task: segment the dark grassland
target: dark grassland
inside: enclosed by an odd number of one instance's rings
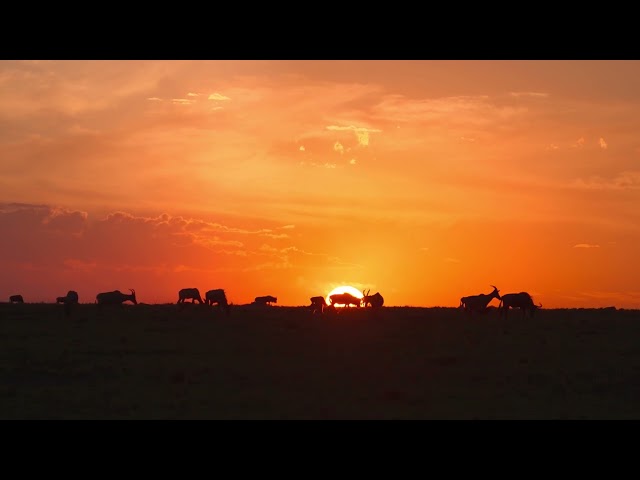
[[[516,310],[505,321],[492,314],[472,318],[455,308],[384,308],[378,313],[351,310],[338,315],[312,316],[305,308],[233,306],[229,317],[217,308],[197,305],[125,305],[98,310],[96,305],[79,305],[68,319],[61,305],[37,304],[0,304],[0,419],[633,419],[640,418],[640,310],[541,310],[534,319],[523,320]]]

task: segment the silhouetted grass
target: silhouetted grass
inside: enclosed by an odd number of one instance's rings
[[[385,307],[379,312],[352,309],[336,315],[313,316],[305,308],[233,306],[230,317],[217,308],[196,305],[127,305],[100,309],[95,305],[78,305],[69,319],[60,304],[0,304],[0,418],[7,419],[479,419],[599,419],[640,418],[640,312],[631,310],[543,310],[524,320],[513,311],[507,321],[492,314],[473,318],[454,308]]]

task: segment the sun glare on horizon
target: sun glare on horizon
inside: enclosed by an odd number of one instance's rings
[[[363,298],[363,294],[359,290],[354,287],[350,286],[341,286],[335,288],[327,295],[326,300],[327,305],[330,305],[330,301],[329,296],[336,294],[348,293],[359,299]],[[342,304],[336,304],[337,308],[342,308]]]

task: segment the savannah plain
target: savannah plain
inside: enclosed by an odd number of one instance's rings
[[[640,419],[640,311],[617,309],[543,309],[524,319],[516,309],[504,320],[494,311],[485,315],[469,315],[456,308],[384,307],[378,311],[350,308],[335,314],[313,315],[306,307],[232,306],[228,317],[218,308],[194,304],[123,305],[99,310],[95,304],[80,304],[68,318],[59,304],[0,304],[0,419],[407,419]]]

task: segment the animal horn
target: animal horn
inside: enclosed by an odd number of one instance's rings
[[[489,285],[492,287],[497,290],[498,290],[496,286],[494,285]]]
[[[131,294],[135,294],[135,290],[130,288],[129,290],[133,293]]]

